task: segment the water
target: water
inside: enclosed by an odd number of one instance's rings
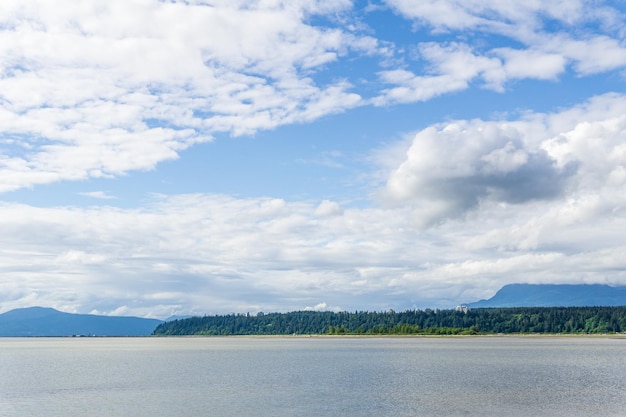
[[[626,339],[561,337],[393,338],[277,338],[232,337],[228,338],[0,338],[0,417],[162,417],[199,416],[223,417],[390,416],[626,416]]]

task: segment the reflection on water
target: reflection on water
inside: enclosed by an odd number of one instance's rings
[[[0,416],[68,417],[263,416],[282,417],[305,416],[624,416],[626,408],[626,339],[565,337],[393,338],[273,338],[232,337],[224,338],[71,338],[0,339]]]

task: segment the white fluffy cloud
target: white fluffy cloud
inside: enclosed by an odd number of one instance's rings
[[[382,195],[395,203],[375,208],[342,208],[336,201],[294,202],[269,198],[241,199],[227,196],[197,194],[156,197],[152,204],[141,209],[93,208],[39,208],[11,203],[0,204],[0,298],[15,300],[3,305],[3,309],[25,305],[50,305],[70,311],[94,310],[113,314],[121,308],[128,314],[167,316],[174,313],[232,312],[289,310],[330,306],[376,310],[408,307],[447,306],[488,296],[509,282],[574,282],[626,284],[626,244],[622,233],[626,228],[626,97],[608,94],[557,114],[530,114],[517,121],[458,121],[430,127],[417,134],[402,160],[397,160]]]
[[[477,78],[481,79],[484,85],[497,90],[501,90],[506,77],[502,62],[497,58],[481,56],[474,53],[468,45],[455,43],[446,46],[436,43],[423,43],[418,46],[422,57],[429,65],[429,71],[424,75],[416,75],[409,71],[401,69],[381,71],[379,75],[383,83],[398,86],[383,90],[381,95],[372,101],[378,105],[386,105],[393,101],[402,103],[420,101],[426,101],[434,97],[468,88],[469,84]]]
[[[7,233],[0,238],[2,279],[0,288],[4,299],[10,293],[15,301],[3,307],[18,306],[27,301],[72,310],[78,309],[87,304],[101,312],[112,311],[123,305],[132,305],[136,314],[169,315],[178,309],[221,312],[304,308],[322,298],[334,305],[351,305],[356,303],[345,298],[349,294],[373,297],[373,291],[387,287],[385,259],[397,256],[393,222],[382,222],[386,215],[380,210],[350,211],[339,217],[336,203],[326,201],[319,206],[273,199],[238,199],[217,195],[184,195],[159,200],[148,210],[125,210],[110,208],[74,209],[47,209],[11,204],[1,205],[1,227]],[[381,268],[377,273],[367,273],[368,268]]]
[[[343,210],[338,203],[327,200],[323,200],[316,209],[314,213],[315,215],[324,217],[325,216],[334,216],[343,214]]]
[[[447,124],[438,128],[432,127],[417,134],[404,162],[392,172],[387,182],[384,198],[390,202],[411,202],[416,208],[416,220],[423,226],[428,226],[450,217],[460,216],[479,205],[482,201],[491,200],[507,203],[523,203],[530,200],[555,198],[562,194],[568,178],[575,174],[576,163],[566,164],[560,169],[546,151],[524,142],[524,126],[517,127],[513,124],[493,122],[472,121]]]
[[[253,2],[120,0],[84,2],[78,5],[71,1],[7,0],[0,7],[0,193],[37,184],[121,175],[133,170],[152,170],[159,162],[176,158],[179,152],[199,142],[210,141],[217,132],[241,135],[292,123],[307,122],[369,102],[354,90],[359,81],[339,77],[323,83],[314,77],[328,65],[354,57],[380,56],[382,65],[398,52],[391,43],[384,43],[355,29],[358,22],[312,26],[310,17],[329,16],[352,11],[351,1],[259,1]],[[414,41],[427,70],[422,73],[399,67],[382,70],[377,76],[384,87],[373,92],[372,102],[378,105],[426,100],[439,95],[468,88],[472,82],[501,92],[507,80],[523,78],[554,79],[571,66],[580,76],[621,68],[626,64],[626,50],[619,39],[620,13],[610,7],[576,1],[523,3],[438,1],[410,2],[395,0],[387,2],[401,15],[440,32],[470,30],[508,37],[521,44],[520,48],[504,47],[483,51],[450,37],[443,41]],[[552,19],[565,29],[580,25],[578,38],[567,32],[545,33],[545,19]]]
[[[422,226],[429,226],[446,219],[461,216],[483,204],[493,203],[518,205],[537,200],[557,200],[562,198],[595,195],[620,195],[625,164],[624,151],[626,132],[626,118],[621,114],[626,108],[626,100],[621,96],[608,95],[599,97],[580,107],[560,113],[544,115],[532,114],[522,120],[513,122],[487,122],[480,120],[453,122],[427,128],[416,135],[404,161],[390,173],[382,198],[390,203],[408,204],[414,207],[417,222]]]
[[[544,80],[555,79],[569,68],[582,76],[609,71],[626,66],[626,49],[622,43],[623,14],[618,10],[601,3],[577,1],[541,2],[463,1],[451,0],[423,1],[387,0],[388,4],[399,14],[414,21],[440,35],[465,30],[463,38],[471,38],[473,33],[509,38],[518,47],[486,47],[485,42],[461,43],[457,41],[416,43],[421,61],[428,69],[425,74],[403,69],[384,70],[379,73],[381,82],[394,86],[385,90],[373,101],[377,104],[384,105],[393,102],[425,101],[433,97],[467,88],[471,83],[502,92],[507,81],[528,78]]]
[[[0,14],[0,192],[55,181],[119,175],[132,170],[151,170],[159,162],[178,157],[178,152],[196,143],[211,140],[216,131],[239,135],[290,123],[308,121],[358,105],[361,97],[349,92],[350,84],[340,79],[320,86],[311,77],[316,70],[354,49],[367,54],[376,52],[377,44],[374,39],[357,36],[340,28],[315,27],[305,23],[309,16],[340,12],[350,6],[350,2],[303,1],[299,2],[244,2],[240,4],[224,2],[95,1],[78,4],[71,1],[33,1],[2,1]]]
[[[79,6],[73,1],[7,0],[0,7],[0,192],[59,181],[121,176],[133,170],[152,170],[162,161],[176,159],[181,151],[200,142],[213,140],[216,134],[245,135],[287,124],[307,122],[369,103],[384,105],[428,100],[436,96],[466,89],[473,84],[503,92],[508,81],[522,78],[555,79],[570,68],[582,76],[623,68],[626,64],[626,51],[620,39],[623,21],[619,12],[610,7],[581,1],[506,3],[495,1],[387,1],[396,13],[437,33],[432,39],[417,38],[405,46],[415,47],[424,68],[416,71],[411,62],[402,64],[403,47],[377,40],[360,17],[350,17],[357,7],[349,1],[195,1],[119,0],[82,2]],[[352,66],[355,60],[374,58],[379,66],[369,73],[329,75],[325,68],[335,64]],[[475,32],[504,37],[516,44],[487,49],[472,41]],[[556,25],[555,33],[545,30],[548,20]],[[362,93],[357,86],[368,85]]]

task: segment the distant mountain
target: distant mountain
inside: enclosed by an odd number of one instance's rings
[[[471,308],[496,307],[550,307],[573,306],[626,306],[626,287],[614,287],[596,284],[592,285],[546,284],[510,284],[503,286],[491,299],[465,304]]]
[[[150,335],[157,326],[163,322],[161,320],[132,317],[104,316],[85,314],[74,314],[62,312],[51,308],[36,307],[11,310],[0,315],[0,336],[4,337],[43,336],[60,336],[83,335],[108,336],[143,336]]]

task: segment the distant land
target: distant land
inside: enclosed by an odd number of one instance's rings
[[[341,329],[344,325],[342,317],[346,314],[324,313],[315,314],[299,312],[283,314],[278,313],[248,318],[241,315],[205,317],[174,316],[164,320],[128,317],[65,313],[52,308],[38,307],[14,309],[0,315],[0,337],[59,336],[147,336],[155,334],[279,334],[327,332],[329,324]],[[626,306],[626,287],[614,287],[598,284],[586,285],[552,284],[510,284],[504,286],[490,299],[463,304],[472,309],[492,308],[573,307],[607,307]],[[311,329],[292,328],[290,324],[282,330],[275,328],[279,322],[290,319],[293,314],[299,317],[304,314],[308,321],[322,321],[311,325]],[[461,329],[469,326],[468,316],[463,322],[437,323],[428,321],[434,317],[428,308],[424,317],[429,318],[426,322],[414,322],[424,329],[430,326],[455,326]],[[384,328],[394,326],[401,323],[385,323],[390,316],[386,314],[364,312],[370,320],[384,318]],[[240,323],[233,325],[232,320],[239,321],[263,322],[262,327],[246,328],[239,329]],[[590,331],[582,327],[565,331]],[[364,321],[364,329],[369,329],[368,323]],[[585,314],[597,314],[594,312],[585,310]],[[480,330],[487,330],[483,324]],[[229,321],[227,325],[221,321]]]
[[[0,337],[69,336],[146,336],[151,335],[155,328],[164,321],[156,319],[150,319],[134,317],[107,316],[65,313],[52,308],[36,307],[16,309],[0,314]]]
[[[562,284],[510,284],[504,286],[490,299],[464,304],[471,308],[508,307],[548,307],[601,306],[626,306],[626,287],[615,287],[597,284],[586,285]]]
[[[403,334],[426,335],[461,335],[510,333],[601,334],[626,332],[626,287],[613,287],[605,285],[573,285],[511,284],[503,287],[491,298],[452,309],[444,310],[434,309],[375,312],[359,311],[355,312],[303,311],[284,313],[233,314],[196,317],[165,322],[155,329],[154,334],[160,336],[205,335],[278,335],[301,334],[362,335]]]
[[[517,307],[433,310],[432,309],[376,312],[355,311],[357,312],[305,311],[285,313],[234,314],[198,317],[162,323],[155,330],[154,334],[158,336],[185,336],[192,335],[215,336],[244,335],[439,335],[518,334],[540,333],[549,334],[609,334],[626,333],[626,306],[590,306],[586,307]]]

